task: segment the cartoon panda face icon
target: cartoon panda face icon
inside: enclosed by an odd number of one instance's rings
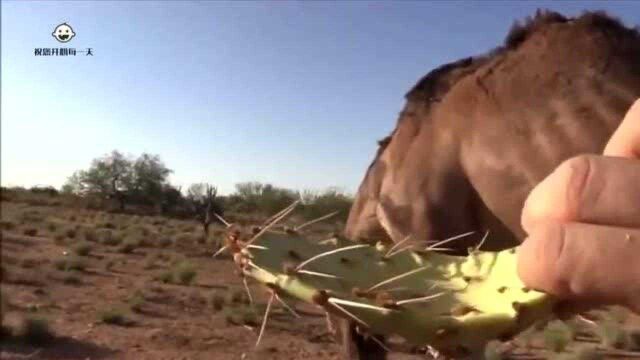
[[[70,25],[64,23],[59,25],[54,29],[54,30],[52,34],[53,37],[58,41],[62,43],[66,43],[70,41],[75,35],[74,31],[73,30]]]

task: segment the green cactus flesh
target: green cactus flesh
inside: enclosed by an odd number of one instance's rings
[[[526,289],[517,274],[515,249],[493,252],[470,250],[467,257],[448,255],[431,251],[398,251],[389,256],[388,249],[381,245],[357,244],[336,238],[329,242],[313,242],[296,233],[280,234],[266,232],[248,245],[237,246],[234,257],[245,275],[265,284],[277,294],[285,294],[306,302],[316,304],[334,315],[352,320],[368,333],[380,335],[399,335],[415,345],[429,345],[437,349],[461,349],[475,352],[491,340],[509,338],[524,330],[537,321],[551,314],[555,300],[543,293]]]

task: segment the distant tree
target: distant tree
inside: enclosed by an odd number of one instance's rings
[[[269,215],[277,212],[288,206],[299,198],[298,193],[289,189],[278,187],[271,184],[264,184],[257,182],[244,182],[236,184],[236,191],[234,195],[240,199],[240,207],[238,210],[247,212],[258,211],[266,215]]]
[[[150,204],[161,204],[163,197],[163,191],[167,183],[167,178],[172,171],[166,167],[157,155],[143,154],[135,160],[125,156],[121,152],[114,150],[109,154],[93,160],[89,169],[77,171],[69,178],[63,188],[64,192],[70,192],[82,195],[96,195],[108,199],[114,199],[118,202],[120,210],[124,210],[126,202],[140,202]]]
[[[167,168],[158,155],[154,155],[143,153],[131,165],[131,170],[132,176],[130,185],[129,194],[139,202],[147,204],[160,204],[163,200],[163,192],[167,183],[167,178],[173,171]]]
[[[165,184],[162,191],[162,203],[161,210],[163,214],[174,212],[178,208],[186,202],[182,194],[182,187],[175,187],[169,184]]]

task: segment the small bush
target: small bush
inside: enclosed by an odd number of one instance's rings
[[[74,246],[73,249],[74,253],[75,253],[80,256],[88,256],[91,252],[93,250],[93,246],[89,243],[88,242],[84,242]]]
[[[20,215],[20,220],[22,224],[29,223],[40,223],[44,221],[45,217],[41,212],[37,211],[26,211]]]
[[[106,324],[124,326],[128,325],[129,321],[124,313],[116,309],[107,309],[109,310],[102,311],[99,315],[100,321]]]
[[[63,271],[82,271],[86,269],[86,264],[84,260],[76,257],[66,258],[58,259],[54,261],[54,265],[58,270]]]
[[[116,243],[114,241],[116,238],[111,230],[105,229],[100,229],[96,230],[96,236],[99,242],[105,245],[112,246],[118,245],[119,243],[120,242]]]
[[[243,289],[235,289],[231,291],[230,290],[229,295],[228,302],[232,304],[249,304],[250,302],[245,290]]]
[[[134,312],[140,312],[145,301],[144,297],[141,292],[136,292],[129,300],[129,305],[130,309]]]
[[[115,261],[114,260],[110,260],[106,262],[104,266],[105,271],[111,271],[112,267],[115,265]]]
[[[209,299],[210,306],[215,310],[217,311],[222,310],[225,304],[225,297],[221,294],[215,291],[213,291]]]
[[[23,269],[28,269],[36,267],[38,265],[38,261],[36,259],[28,258],[23,258],[20,262],[20,267],[25,268]]]
[[[77,234],[76,230],[72,228],[70,228],[66,230],[66,236],[71,239],[75,239],[75,238]]]
[[[145,259],[145,262],[143,268],[148,270],[154,267],[157,259],[157,255],[155,254],[148,254]]]
[[[37,236],[38,232],[39,231],[35,228],[28,228],[23,231],[23,233],[24,235],[29,236]]]
[[[56,243],[58,245],[64,245],[65,243],[65,239],[66,239],[65,235],[61,233],[58,233],[54,235],[54,243]]]
[[[227,323],[237,325],[242,325],[257,326],[259,323],[259,316],[253,308],[249,307],[233,307],[225,309],[225,319]]]
[[[114,223],[110,222],[104,222],[100,224],[99,223],[98,227],[102,227],[101,228],[114,230],[118,228],[117,227]]]
[[[596,331],[601,340],[603,346],[610,348],[621,349],[627,349],[630,344],[630,339],[627,333],[618,322],[612,319],[603,321]]]
[[[48,342],[54,337],[49,327],[47,320],[43,318],[32,316],[27,316],[21,321],[16,330],[15,334],[26,342],[31,344],[38,345]]]
[[[567,325],[560,321],[554,321],[549,324],[543,333],[543,337],[545,346],[548,350],[555,352],[561,352],[565,350],[568,345],[573,339],[574,334],[571,330]]]
[[[178,264],[176,267],[175,271],[177,279],[181,284],[186,285],[191,284],[194,280],[197,274],[197,272],[194,267],[191,263],[185,261]]]
[[[162,272],[158,277],[158,280],[162,282],[167,284],[172,283],[173,279],[173,273],[170,271],[164,271],[166,272]]]
[[[50,232],[54,232],[56,231],[58,227],[56,223],[54,222],[48,222],[47,225],[47,230]]]
[[[91,242],[97,242],[98,240],[98,236],[96,230],[92,228],[85,228],[84,231],[84,237],[86,241]]]
[[[82,284],[82,282],[80,278],[77,275],[69,273],[64,276],[63,279],[62,279],[65,284],[72,285],[78,285]]]
[[[176,239],[176,242],[182,244],[188,244],[193,243],[194,235],[191,233],[183,233],[179,235],[178,235]]]
[[[17,227],[16,223],[13,222],[8,220],[1,220],[0,223],[0,230],[6,230],[10,231],[15,229]]]
[[[163,248],[165,248],[170,246],[173,244],[173,240],[167,237],[164,237],[159,240],[158,245]]]
[[[118,252],[125,254],[129,254],[134,252],[133,251],[137,248],[139,243],[137,241],[133,240],[127,240],[118,248]]]

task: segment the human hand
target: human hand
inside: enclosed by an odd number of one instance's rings
[[[518,250],[518,274],[528,287],[546,292],[585,308],[603,305],[623,305],[640,314],[640,98],[632,106],[606,146],[603,155],[583,155],[567,160],[532,190],[525,203],[521,219],[522,225],[528,236]]]

